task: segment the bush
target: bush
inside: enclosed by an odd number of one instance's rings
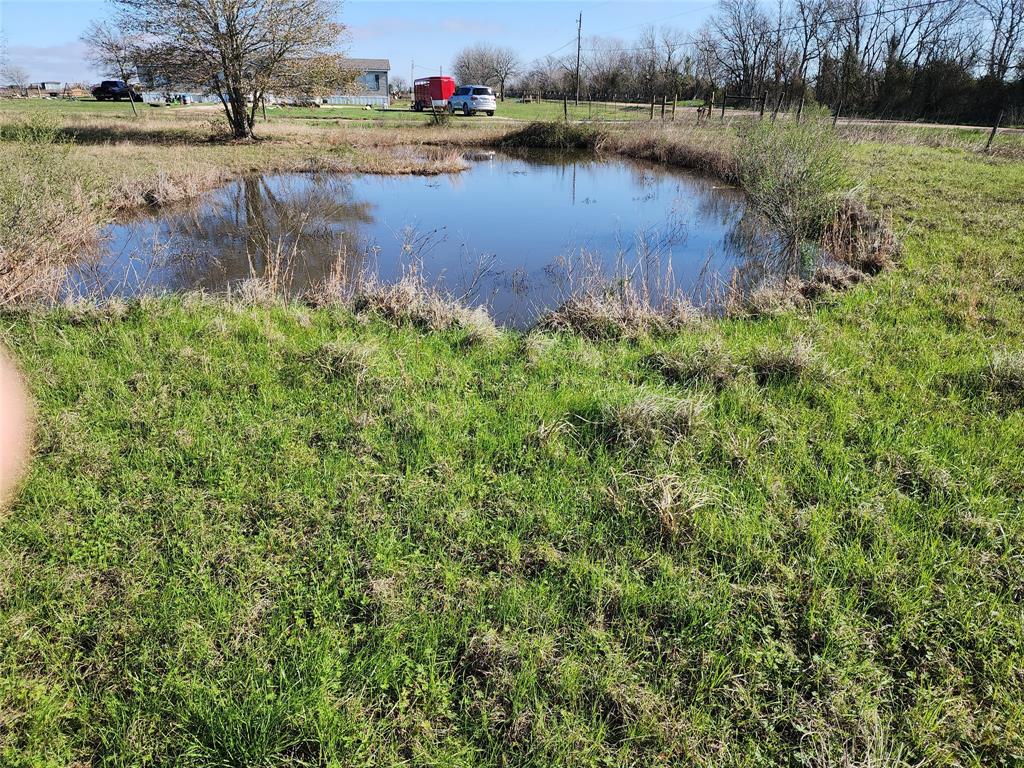
[[[834,217],[849,186],[845,169],[845,155],[844,146],[824,114],[812,111],[802,123],[772,123],[764,121],[754,124],[741,137],[739,156],[740,181],[756,209],[782,237],[783,256],[794,266],[799,265],[801,244],[808,240],[817,240]]]
[[[522,129],[504,136],[500,143],[503,148],[529,148],[571,150],[595,150],[605,137],[603,133],[591,127],[567,122],[533,122]]]

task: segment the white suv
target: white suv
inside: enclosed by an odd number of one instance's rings
[[[484,112],[489,116],[494,116],[496,109],[496,100],[495,95],[491,88],[481,85],[468,85],[458,87],[449,100],[449,111],[453,113],[460,108],[467,117],[480,111]]]

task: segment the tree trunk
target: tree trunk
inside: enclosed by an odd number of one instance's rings
[[[252,139],[252,128],[249,121],[244,94],[236,87],[230,87],[228,93],[229,118],[234,139]]]

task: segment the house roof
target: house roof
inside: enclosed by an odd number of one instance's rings
[[[362,71],[390,71],[390,66],[389,59],[355,58],[346,58],[344,64],[346,69]]]

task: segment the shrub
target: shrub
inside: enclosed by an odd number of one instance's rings
[[[739,156],[740,180],[754,207],[781,236],[783,253],[792,267],[799,265],[801,244],[808,240],[817,240],[823,233],[828,222],[832,221],[849,186],[846,175],[844,145],[823,115],[813,113],[800,124],[760,122],[753,124],[741,137]]]

